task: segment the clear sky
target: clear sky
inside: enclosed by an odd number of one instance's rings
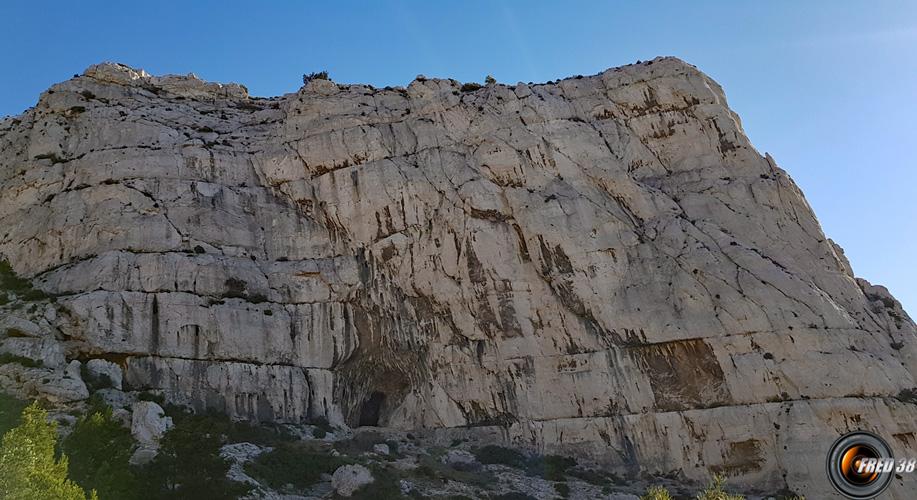
[[[760,152],[770,152],[801,186],[828,235],[844,247],[857,275],[887,286],[914,318],[917,314],[917,31],[917,2],[909,1],[640,1],[468,1],[316,2],[156,1],[134,2],[6,0],[0,5],[0,115],[18,114],[36,102],[39,92],[101,60],[119,61],[155,74],[194,72],[206,80],[243,82],[253,95],[270,96],[298,90],[302,73],[326,69],[336,81],[405,86],[418,74],[481,82],[487,73],[504,82],[543,81],[586,73],[663,55],[674,55],[694,64],[722,84],[733,109],[742,117],[745,130]]]

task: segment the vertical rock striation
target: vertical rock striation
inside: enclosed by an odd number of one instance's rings
[[[269,99],[251,98],[243,86],[206,83],[193,76],[154,77],[121,65],[101,64],[44,92],[36,108],[0,122],[0,254],[44,292],[57,296],[46,326],[66,347],[66,359],[104,358],[122,365],[127,388],[164,390],[169,401],[219,409],[240,418],[293,422],[321,418],[353,425],[469,429],[549,452],[588,453],[618,468],[702,478],[712,469],[754,489],[829,492],[823,471],[826,450],[838,433],[854,429],[877,430],[900,454],[917,454],[916,325],[885,289],[855,278],[840,248],[825,236],[798,187],[772,158],[754,151],[718,85],[692,66],[673,58],[660,59],[548,84],[489,85],[466,93],[455,80],[417,78],[406,88],[383,89],[314,79],[297,93]]]

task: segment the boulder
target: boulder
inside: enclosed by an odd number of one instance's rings
[[[140,444],[155,447],[164,433],[170,429],[173,425],[172,418],[165,415],[164,410],[157,403],[149,401],[139,401],[132,404],[131,434]]]
[[[345,465],[336,469],[332,476],[332,486],[335,492],[344,497],[349,497],[356,491],[361,488],[374,482],[374,478],[369,470],[365,467],[361,465]]]
[[[142,466],[148,464],[155,458],[158,453],[158,446],[141,445],[137,448],[130,457],[129,462],[131,465],[138,466]]]
[[[30,337],[41,337],[49,335],[45,329],[33,321],[10,314],[0,314],[0,336],[19,337],[25,336]]]
[[[114,408],[112,411],[112,418],[123,426],[127,428],[131,428],[132,420],[132,414],[129,410],[122,408]]]
[[[137,394],[125,392],[121,390],[109,387],[110,388],[97,389],[94,394],[101,398],[106,404],[114,409],[124,408],[129,409],[134,402],[137,401]]]

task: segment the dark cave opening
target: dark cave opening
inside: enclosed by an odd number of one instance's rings
[[[378,426],[381,410],[386,397],[385,393],[377,391],[375,391],[370,394],[369,398],[364,401],[361,407],[358,426]]]

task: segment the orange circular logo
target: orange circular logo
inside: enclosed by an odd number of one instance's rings
[[[870,499],[875,497],[887,488],[893,476],[891,466],[895,464],[890,448],[884,440],[874,434],[862,431],[842,435],[832,446],[828,452],[827,465],[828,477],[835,489],[844,496],[851,499]]]

